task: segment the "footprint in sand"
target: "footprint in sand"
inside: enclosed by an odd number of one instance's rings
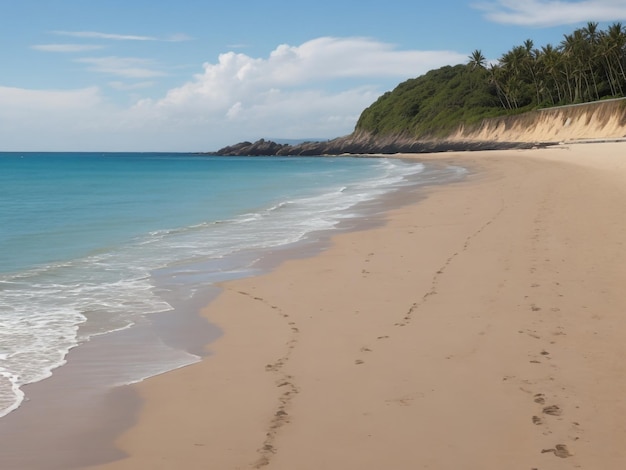
[[[572,455],[569,451],[566,445],[561,444],[557,444],[555,450],[555,454],[557,457],[564,458],[570,457]]]
[[[554,455],[560,458],[567,458],[572,456],[572,455],[569,451],[566,445],[562,444],[558,444],[554,447],[556,448],[546,449],[542,449],[541,453],[554,453]]]
[[[562,412],[562,411],[558,405],[551,405],[543,408],[543,413],[548,415],[555,416],[561,416]]]

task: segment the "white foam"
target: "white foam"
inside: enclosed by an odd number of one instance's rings
[[[18,408],[23,401],[25,396],[19,385],[19,377],[7,371],[0,367],[0,376],[3,380],[0,381],[0,390],[10,390],[11,393],[0,393],[0,417],[6,416],[8,414]]]
[[[408,177],[424,171],[424,165],[380,158],[377,163],[376,175],[362,182],[323,187],[298,197],[293,196],[231,219],[205,222],[184,227],[152,231],[124,245],[79,259],[50,264],[19,273],[0,275],[0,400],[0,417],[16,408],[24,398],[20,386],[48,377],[53,369],[63,364],[69,350],[93,336],[130,327],[139,318],[150,313],[171,310],[171,305],[156,294],[150,272],[175,263],[179,266],[228,256],[241,252],[275,247],[299,241],[314,231],[332,229],[343,219],[357,215],[353,209],[359,203],[370,200],[410,183]],[[194,362],[196,358],[165,348],[155,362],[154,369],[146,368],[139,376],[144,377]],[[224,278],[249,268],[245,266],[229,266],[218,274]],[[198,288],[189,279],[185,279],[190,297]],[[206,281],[206,276],[194,272],[194,277]],[[127,380],[138,380],[136,374]]]

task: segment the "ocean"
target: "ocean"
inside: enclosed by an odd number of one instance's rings
[[[45,379],[65,363],[68,352],[98,336],[132,328],[164,312],[175,312],[206,294],[206,289],[218,282],[257,273],[264,254],[297,243],[308,243],[341,226],[344,221],[369,216],[383,196],[403,188],[461,179],[466,171],[458,167],[440,167],[386,158],[324,157],[221,157],[184,154],[147,153],[0,153],[0,417],[18,408],[26,397],[22,386]],[[127,361],[111,381],[115,384],[136,382],[150,376],[198,361],[203,353],[157,336],[139,347],[137,362]]]

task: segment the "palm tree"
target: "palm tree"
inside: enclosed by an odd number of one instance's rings
[[[469,81],[470,89],[473,89],[476,80],[481,80],[484,78],[485,66],[487,61],[481,50],[476,49],[478,50],[474,50],[470,56],[468,56],[469,60],[468,64],[470,75]],[[473,76],[476,75],[479,74],[477,78]]]
[[[599,59],[599,42],[600,36],[597,30],[598,24],[597,22],[588,22],[586,27],[582,28],[580,31],[583,39],[586,45],[582,51],[584,55],[583,59],[586,63],[587,72],[593,83],[595,94],[595,100],[600,98],[596,77],[597,63]]]
[[[512,110],[532,104],[539,105],[546,103],[554,105],[597,100],[609,94],[613,96],[624,96],[626,89],[626,30],[621,23],[614,23],[605,30],[601,30],[596,22],[588,22],[585,26],[563,36],[561,43],[555,46],[549,44],[538,49],[534,47],[533,41],[529,39],[502,55],[496,64],[488,65],[482,50],[476,49],[468,57],[467,69],[471,72],[470,85],[474,84],[479,70],[488,81],[492,93],[497,96],[503,108]]]
[[[470,59],[468,65],[470,66],[471,70],[475,70],[477,68],[485,69],[487,61],[481,50],[475,49],[468,58]]]
[[[503,83],[503,88],[514,108],[518,108],[527,105],[533,101],[532,94],[529,87],[534,84],[532,72],[534,66],[527,50],[525,46],[516,46],[510,51],[504,54],[499,60],[499,64],[502,69],[505,79]],[[529,46],[532,48],[532,41]]]
[[[509,101],[502,87],[502,68],[492,63],[489,69],[489,84],[495,87],[497,96],[503,108],[508,109],[512,109],[511,103]]]
[[[578,29],[569,35],[564,35],[564,38],[560,45],[565,60],[564,64],[566,69],[565,73],[567,81],[573,80],[573,96],[572,91],[571,82],[568,86],[570,90],[570,102],[578,102],[583,100],[582,95],[583,67],[581,63],[582,49],[582,35]]]
[[[535,89],[535,94],[536,104],[539,105],[541,101],[540,93],[541,91],[541,79],[539,75],[539,63],[538,59],[540,54],[538,50],[534,49],[534,43],[531,39],[527,39],[524,43],[523,48],[524,57],[522,61],[522,65],[530,77]]]
[[[541,48],[540,62],[542,63],[542,68],[550,85],[548,89],[549,98],[552,104],[560,103],[563,101],[564,95],[561,91],[561,84],[562,78],[561,74],[562,60],[560,51],[549,44]],[[556,90],[557,99],[555,101],[553,93]]]
[[[607,41],[609,46],[611,58],[616,69],[620,71],[622,80],[626,80],[626,75],[623,64],[626,44],[626,36],[621,23],[617,22],[608,27],[606,34],[607,36]]]
[[[619,74],[619,69],[618,65],[614,59],[614,44],[610,37],[605,31],[600,34],[598,53],[601,58],[602,67],[612,96],[623,95],[623,90]]]

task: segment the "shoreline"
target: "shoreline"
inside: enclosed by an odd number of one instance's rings
[[[0,436],[4,443],[0,464],[4,468],[38,468],[53,469],[81,468],[91,464],[123,458],[125,454],[113,445],[114,438],[134,424],[141,404],[132,382],[128,385],[110,386],[114,383],[123,383],[128,374],[119,371],[144,363],[147,358],[136,345],[145,344],[155,352],[156,343],[162,342],[201,359],[212,353],[207,348],[220,334],[220,328],[201,315],[202,308],[218,295],[219,288],[211,281],[207,280],[208,285],[203,288],[191,300],[167,299],[175,307],[174,311],[151,314],[135,326],[95,337],[70,351],[63,366],[55,369],[50,378],[24,386],[28,402],[0,421]],[[452,172],[442,180],[440,168],[436,165],[426,171],[429,180],[401,188],[350,209],[360,215],[343,219],[334,229],[311,233],[301,241],[283,246],[263,250],[264,254],[248,271],[257,273],[270,271],[287,259],[311,257],[328,247],[333,234],[381,225],[383,205],[403,203],[404,193],[419,190],[424,185],[445,184],[448,179],[459,179]],[[163,288],[171,269],[163,268],[153,272],[156,288]],[[184,365],[159,372],[156,376],[188,366]],[[52,435],[46,430],[53,425],[57,431]],[[35,445],[40,451],[34,455],[30,450]],[[252,259],[249,253],[242,257]],[[249,273],[237,277],[250,277]]]
[[[588,144],[582,147],[475,155],[459,154],[432,157],[436,159],[468,159],[483,167],[487,173],[462,183],[429,189],[426,201],[392,210],[385,226],[335,236],[330,247],[312,258],[287,261],[266,275],[224,283],[225,290],[204,313],[225,330],[225,335],[210,346],[212,359],[144,382],[135,387],[144,401],[138,424],[119,438],[118,443],[131,457],[94,469],[171,468],[305,468],[520,468],[621,468],[626,460],[619,449],[625,432],[618,419],[626,405],[622,392],[626,379],[620,359],[626,351],[619,334],[626,321],[621,314],[626,305],[620,290],[625,278],[621,237],[626,231],[621,215],[626,167],[620,160],[624,144]]]
[[[618,358],[626,352],[618,333],[626,321],[619,315],[626,303],[619,295],[626,274],[621,267],[626,256],[619,249],[626,226],[620,219],[626,164],[619,161],[626,144],[588,144],[544,150],[396,156],[400,158],[458,163],[480,169],[461,182],[435,186],[410,196],[414,201],[390,201],[381,223],[331,235],[325,249],[291,253],[262,275],[221,283],[223,291],[202,313],[226,333],[208,346],[203,361],[124,388],[141,407],[137,422],[117,438],[117,461],[84,469],[203,468],[451,468],[621,468],[626,461],[618,452],[625,433],[618,421],[626,402],[621,396],[626,376]],[[112,397],[112,406],[123,414],[125,396]]]

